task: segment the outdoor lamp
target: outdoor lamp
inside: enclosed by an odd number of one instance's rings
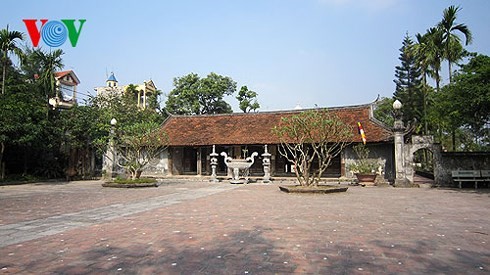
[[[398,110],[400,110],[402,108],[402,104],[397,98],[393,104],[393,109]]]
[[[395,131],[403,131],[404,129],[402,118],[401,107],[402,109],[402,104],[397,98],[393,104],[394,113],[393,111],[395,121],[394,122],[394,127]]]

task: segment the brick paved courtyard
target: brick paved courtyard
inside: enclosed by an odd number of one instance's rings
[[[486,190],[432,189],[428,188],[408,189],[350,187],[346,193],[323,195],[295,195],[280,192],[276,184],[235,185],[181,180],[165,182],[158,188],[136,189],[102,188],[99,181],[35,184],[0,187],[0,273],[45,274],[82,274],[86,273],[111,274],[280,274],[288,273],[311,274],[488,274],[490,269],[490,193]]]

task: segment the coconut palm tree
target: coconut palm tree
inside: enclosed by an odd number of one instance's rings
[[[10,52],[16,55],[20,58],[22,58],[22,52],[20,48],[16,44],[17,40],[24,40],[24,34],[18,31],[9,31],[7,24],[7,28],[0,30],[0,51],[2,54],[2,63],[3,67],[2,76],[2,94],[6,93],[5,92],[6,71],[9,60],[8,55]]]
[[[449,77],[450,83],[452,80],[452,70],[451,65],[463,57],[463,48],[461,44],[461,40],[459,36],[454,33],[459,32],[465,36],[465,45],[471,44],[472,40],[472,34],[468,27],[464,24],[458,24],[455,22],[457,17],[457,12],[462,9],[458,6],[450,6],[443,11],[443,17],[438,26],[443,33],[443,42],[444,58],[448,61]]]

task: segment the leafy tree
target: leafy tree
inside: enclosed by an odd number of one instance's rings
[[[4,161],[4,154],[8,148],[16,151],[17,157],[24,158],[23,173],[28,173],[26,158],[28,153],[33,156],[38,148],[35,147],[39,142],[42,137],[45,127],[45,114],[48,108],[43,104],[44,100],[36,91],[35,85],[25,82],[22,77],[18,72],[14,71],[8,75],[9,83],[9,92],[4,94],[0,98],[0,164]]]
[[[0,30],[0,52],[2,55],[2,63],[3,67],[2,72],[2,94],[6,93],[5,92],[6,74],[8,65],[10,62],[8,55],[9,53],[13,53],[20,58],[23,56],[21,49],[16,46],[17,40],[24,40],[24,34],[18,31],[9,31],[7,24],[7,28]]]
[[[171,113],[178,114],[185,114],[189,115],[228,113],[232,112],[231,106],[224,100],[224,96],[232,95],[236,89],[236,82],[229,77],[219,75],[215,73],[210,73],[206,78],[200,78],[197,74],[191,73],[188,75],[174,79],[174,88],[168,96],[166,103],[166,110]]]
[[[393,108],[392,106],[394,101],[392,98],[388,98],[384,97],[376,102],[375,103],[374,116],[375,118],[383,123],[388,127],[392,127],[394,125]]]
[[[160,126],[164,118],[157,110],[150,108],[141,109],[138,106],[133,93],[127,92],[122,95],[114,94],[109,94],[102,96],[98,96],[87,103],[92,112],[97,114],[94,120],[94,125],[91,129],[92,133],[91,137],[93,146],[98,149],[98,153],[104,153],[114,148],[118,158],[111,160],[126,171],[133,179],[138,178],[150,160],[156,157],[166,145],[167,139],[165,134],[159,130]],[[111,126],[109,123],[113,117],[117,122],[115,135],[111,135]],[[111,142],[115,147],[108,146]]]
[[[253,91],[249,90],[247,86],[242,86],[236,98],[239,102],[239,108],[245,113],[247,113],[251,111],[255,111],[260,108],[260,106],[256,98],[257,98],[257,93]]]
[[[283,117],[278,125],[273,127],[272,133],[278,137],[281,143],[278,152],[294,165],[297,179],[302,186],[314,186],[318,185],[321,175],[328,167],[333,159],[349,144],[349,140],[352,134],[352,129],[337,117],[326,110],[310,110],[287,117]],[[314,169],[313,165],[314,161],[318,163],[318,168]]]
[[[450,83],[452,80],[452,73],[451,64],[459,60],[463,57],[463,48],[461,44],[461,39],[454,32],[459,32],[465,36],[465,46],[472,42],[472,33],[466,25],[461,23],[459,24],[455,23],[457,16],[457,12],[461,10],[461,7],[450,6],[443,11],[443,17],[438,26],[443,34],[442,39],[442,43],[443,47],[444,57],[448,62],[449,75]]]
[[[403,42],[399,59],[401,63],[400,67],[396,65],[395,74],[396,79],[394,81],[396,85],[396,89],[393,96],[403,102],[403,110],[405,122],[412,122],[416,121],[419,122],[422,120],[424,101],[424,96],[421,90],[421,71],[415,55],[413,40],[407,34],[404,39]]]
[[[461,66],[460,71],[455,75],[452,83],[444,87],[441,93],[437,94],[434,100],[435,107],[432,115],[443,127],[443,131],[454,132],[458,136],[465,139],[468,143],[463,143],[457,144],[453,138],[453,151],[457,148],[463,149],[468,148],[473,148],[479,144],[484,147],[488,147],[489,132],[488,125],[490,118],[490,57],[481,54],[471,58],[467,64]],[[474,138],[467,138],[470,136]]]

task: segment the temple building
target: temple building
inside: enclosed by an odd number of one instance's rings
[[[278,153],[280,142],[277,136],[272,134],[272,128],[280,122],[281,118],[297,114],[306,110],[291,110],[267,112],[185,116],[175,115],[170,115],[163,124],[162,128],[169,136],[169,146],[159,159],[147,173],[157,176],[182,175],[211,175],[210,165],[211,161],[210,156],[214,145],[216,153],[224,152],[233,158],[246,158],[254,152],[258,153],[258,158],[250,169],[251,176],[259,176],[264,174],[261,157],[265,150],[265,144],[271,156],[270,163],[271,176],[282,177],[295,176],[294,166]],[[339,155],[333,159],[330,167],[323,173],[322,177],[354,177],[349,168],[356,158],[352,145],[362,142],[362,137],[358,132],[357,123],[361,122],[367,137],[367,145],[371,151],[372,157],[379,160],[380,171],[386,179],[394,179],[394,167],[393,134],[392,130],[373,117],[373,104],[362,105],[328,108],[324,108],[337,116],[347,125],[352,125],[351,145]],[[224,162],[224,158],[220,155],[218,158],[217,175],[227,175],[227,168]]]

